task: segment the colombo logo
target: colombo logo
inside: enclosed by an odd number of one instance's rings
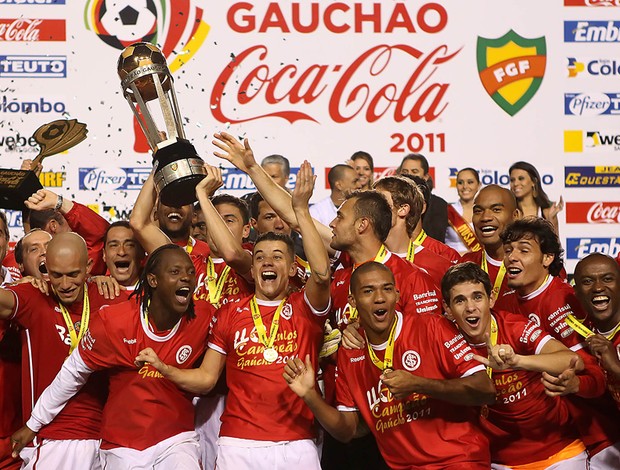
[[[546,44],[545,37],[531,39],[525,38],[510,30],[502,37],[493,39],[478,37],[477,46],[477,65],[480,78],[483,86],[489,95],[504,111],[513,116],[523,108],[533,97],[541,85],[546,66]]]

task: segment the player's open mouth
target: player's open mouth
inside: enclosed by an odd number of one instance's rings
[[[182,304],[184,304],[188,302],[190,294],[191,291],[189,287],[184,287],[177,289],[175,292],[175,297],[178,302]]]
[[[594,307],[598,310],[605,310],[608,306],[610,302],[610,297],[605,295],[598,295],[594,297],[593,297],[591,301]]]
[[[522,269],[514,267],[511,267],[507,269],[509,276],[514,277],[518,276],[522,271]]]
[[[374,310],[373,313],[374,317],[379,321],[382,321],[386,319],[388,312],[388,310],[386,309],[376,309],[378,310]]]
[[[45,262],[46,261],[41,261],[41,262],[38,267],[40,273],[41,272],[42,274],[46,274],[48,273],[47,268]]]
[[[489,235],[494,233],[497,229],[497,227],[488,225],[487,225],[480,227],[480,231],[485,235]]]
[[[118,261],[113,264],[117,267],[116,268],[119,273],[126,273],[129,271],[130,263],[129,261]]]
[[[182,215],[176,212],[172,212],[167,216],[170,221],[175,222],[181,222],[182,220]]]
[[[277,273],[273,271],[264,271],[261,273],[261,277],[263,281],[275,281],[277,278]]]
[[[480,319],[479,317],[469,316],[470,317],[465,317],[465,322],[466,320],[467,324],[473,328],[476,328],[480,323]]]

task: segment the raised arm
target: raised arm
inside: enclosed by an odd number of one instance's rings
[[[288,225],[295,231],[300,231],[291,202],[291,195],[283,188],[278,185],[256,161],[247,137],[242,143],[229,134],[223,132],[215,134],[213,142],[222,152],[213,152],[215,156],[227,160],[237,168],[248,174],[265,200]],[[330,228],[315,220],[315,224],[330,255],[336,253],[329,246],[332,237],[332,233]]]
[[[222,184],[222,178],[220,169],[216,167],[205,164],[204,167],[208,175],[196,186],[196,195],[200,204],[200,207],[204,215],[208,233],[215,245],[218,252],[229,266],[239,274],[251,276],[249,273],[252,261],[252,255],[243,248],[238,240],[236,240],[228,228],[225,222],[211,202],[210,197]]]
[[[167,379],[174,383],[178,388],[200,395],[207,394],[216,384],[225,365],[226,356],[210,348],[207,351],[199,368],[191,369],[180,369],[162,362],[151,348],[146,348],[140,352],[136,359],[136,364],[148,363],[157,370]]]
[[[153,212],[157,199],[157,195],[153,180],[153,173],[151,172],[141,189],[130,216],[130,225],[137,239],[141,245],[149,254],[160,246],[171,243],[167,235],[162,232],[152,219]]]
[[[312,169],[308,161],[303,161],[297,176],[296,185],[292,197],[292,206],[296,215],[297,223],[302,237],[303,247],[310,267],[311,273],[305,287],[306,296],[315,309],[321,311],[328,307],[330,299],[330,285],[331,277],[329,256],[309,211],[308,201],[312,195],[316,177],[312,173]]]

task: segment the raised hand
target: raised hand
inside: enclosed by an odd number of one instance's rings
[[[560,196],[559,200],[552,204],[550,208],[548,214],[550,219],[552,219],[555,217],[563,210],[564,206],[564,202],[562,196]]]
[[[215,140],[211,142],[222,151],[214,151],[214,155],[219,158],[227,160],[237,168],[247,173],[249,169],[257,164],[254,155],[247,138],[242,143],[231,135],[224,132],[214,134]]]
[[[204,166],[206,173],[206,177],[201,180],[196,187],[196,195],[203,192],[209,197],[213,196],[213,195],[219,188],[223,186],[223,180],[221,171],[219,167],[209,165],[205,163]]]
[[[300,167],[297,176],[296,184],[292,194],[292,205],[295,210],[308,210],[309,201],[313,193],[316,176],[312,172],[312,168],[309,162],[305,160]]]
[[[31,210],[40,211],[54,209],[58,200],[58,195],[46,189],[41,189],[31,195],[25,202],[26,207]]]
[[[302,398],[304,398],[309,392],[315,388],[315,373],[310,359],[310,355],[306,355],[305,363],[299,358],[289,359],[284,367],[284,371],[283,376],[289,387],[295,394]]]

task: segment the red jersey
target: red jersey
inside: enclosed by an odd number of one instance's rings
[[[68,355],[71,342],[67,327],[57,301],[52,295],[44,295],[30,284],[21,284],[10,288],[16,299],[15,308],[11,318],[22,330],[22,410],[24,418],[30,416],[33,407],[41,394],[50,384],[56,376]],[[92,377],[51,423],[40,430],[39,437],[62,440],[67,439],[100,439],[101,412],[105,398],[105,381],[101,375]],[[107,300],[99,295],[95,284],[87,283],[90,307],[90,321],[96,318],[98,309],[105,304],[116,303],[119,299]],[[82,316],[82,301],[80,300],[67,307],[77,332]]]
[[[458,263],[461,258],[459,254],[456,250],[441,242],[429,236],[426,236],[422,243],[422,246],[435,253],[447,259],[454,264]]]
[[[400,292],[400,296],[397,309],[406,313],[410,312],[419,314],[430,313],[441,314],[441,296],[440,291],[435,285],[430,275],[408,262],[388,251],[383,261],[384,265],[390,268],[394,275],[396,286]],[[339,269],[334,274],[331,286],[332,311],[331,318],[336,321],[331,325],[337,325],[342,329],[349,323],[351,310],[348,301],[349,287],[353,268]]]
[[[14,250],[10,250],[7,254],[2,262],[2,266],[6,267],[10,273],[12,280],[16,281],[22,278],[22,274],[16,261],[15,256]]]
[[[475,252],[466,252],[461,258],[460,263],[473,262],[479,266],[483,267],[482,257],[485,256],[488,273],[492,287],[495,283],[503,263],[503,260],[500,261],[496,260],[488,255],[485,250],[480,250]],[[504,297],[507,293],[512,292],[512,289],[507,286],[507,276],[504,275],[496,300],[495,307],[496,310],[516,311],[518,310],[511,310],[507,307],[514,307],[513,303],[505,301]]]
[[[454,264],[447,259],[430,250],[418,245],[415,249],[413,261],[406,260],[408,253],[398,253],[397,255],[401,258],[417,266],[430,275],[436,287],[440,288],[442,279],[447,270]]]
[[[389,467],[393,469],[443,469],[451,465],[460,465],[464,468],[490,468],[489,443],[478,426],[476,408],[453,404],[416,393],[403,400],[395,399],[380,380],[381,370],[369,359],[367,349],[350,349],[340,348],[338,356],[338,369],[336,382],[338,409],[344,412],[359,411],[375,437],[380,450]],[[463,337],[448,320],[439,315],[403,315],[397,312],[397,321],[393,360],[393,370],[401,369],[423,377],[442,380],[465,377],[485,369],[479,362],[472,360],[473,352]],[[383,360],[386,343],[373,348],[379,360]]]
[[[102,275],[106,273],[107,267],[103,259],[104,239],[105,234],[110,224],[102,217],[88,207],[74,201],[72,209],[65,214],[64,217],[72,231],[77,233],[84,238],[87,245],[89,258],[93,260],[93,263],[90,274],[93,275]]]
[[[93,370],[109,369],[109,395],[103,412],[102,429],[102,449],[121,447],[143,450],[179,433],[194,430],[194,410],[191,400],[193,396],[182,391],[148,364],[137,370],[134,359],[142,349],[151,347],[163,362],[182,369],[192,368],[205,350],[209,326],[215,309],[207,302],[199,302],[195,304],[196,317],[190,320],[185,316],[166,334],[155,333],[134,299],[120,304],[103,308],[92,322],[79,347],[80,356],[88,367]]]
[[[620,411],[620,380],[615,379],[614,377],[606,373],[606,381],[608,389],[616,404]],[[620,360],[620,334],[616,333],[614,337],[611,340],[615,348],[616,353],[619,360]]]
[[[289,296],[281,312],[278,331],[274,345],[279,354],[275,362],[269,363],[263,358],[264,346],[258,339],[250,308],[251,296],[239,301],[226,304],[217,312],[215,324],[209,339],[209,347],[226,356],[226,370],[227,384],[230,390],[223,415],[220,436],[263,441],[283,441],[305,439],[314,437],[313,414],[300,397],[291,392],[281,375],[287,360],[298,357],[304,360],[309,353],[316,371],[319,350],[322,343],[324,321],[328,311],[318,312],[309,305],[303,290]],[[274,314],[281,301],[256,301],[268,333],[271,326]]]
[[[564,399],[560,397],[550,397],[546,395],[540,373],[521,370],[512,370],[498,371],[493,370],[492,376],[497,392],[497,400],[495,404],[488,407],[488,416],[480,422],[490,442],[492,462],[510,466],[520,465],[544,460],[560,451],[579,437],[570,423],[570,416]],[[493,314],[497,322],[498,330],[497,344],[506,344],[511,346],[517,355],[538,355],[543,347],[552,337],[533,321],[525,319],[522,315],[494,310]],[[487,357],[486,345],[472,346],[476,354]]]
[[[20,343],[19,332],[7,321],[0,320],[0,438],[9,437],[18,429],[23,425],[21,410],[21,374]],[[2,460],[2,455],[0,455],[0,463]]]
[[[244,278],[231,268],[228,273],[223,285],[222,294],[219,303],[221,305],[244,298],[254,293],[254,287]],[[194,301],[204,301],[209,302],[209,292],[207,280],[206,265],[196,278],[196,288],[193,295]],[[218,281],[222,273],[227,265],[223,259],[219,258],[211,258],[214,264],[214,268],[217,276]]]

